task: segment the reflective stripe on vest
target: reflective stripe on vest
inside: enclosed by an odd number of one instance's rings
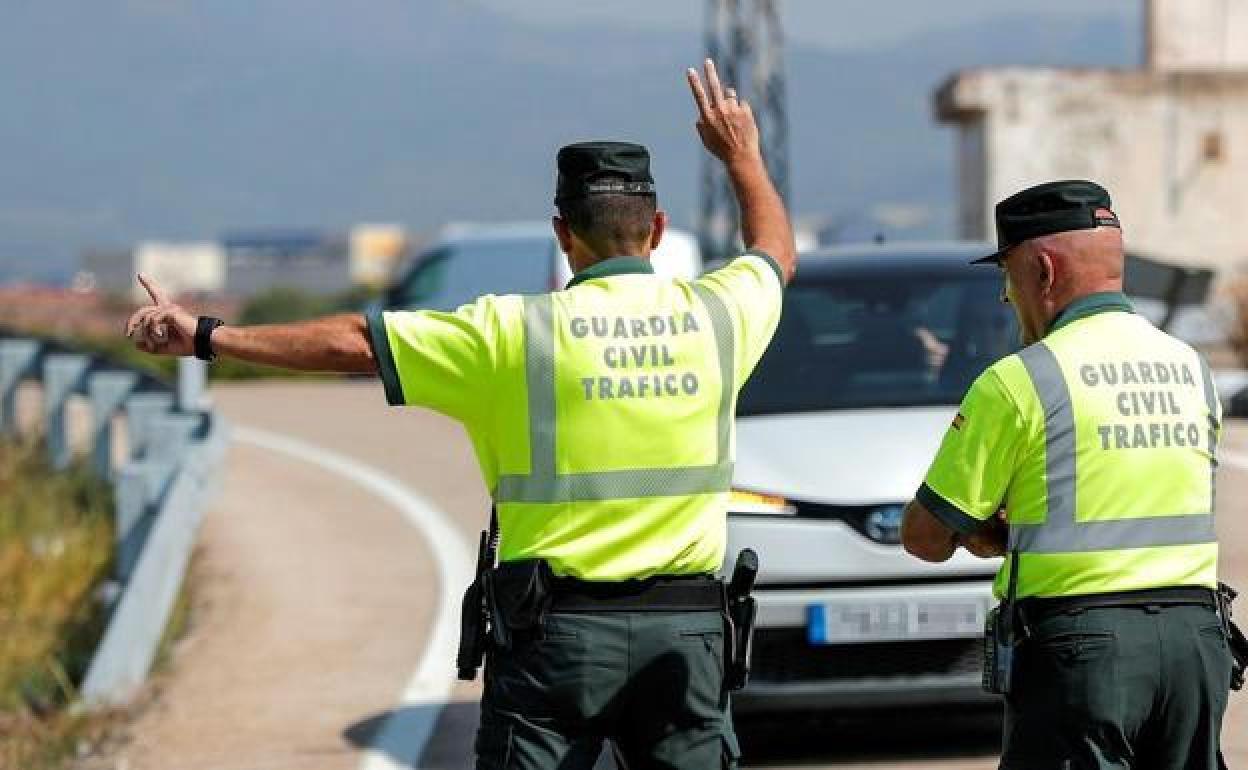
[[[1044,523],[1010,525],[1011,548],[1030,553],[1066,553],[1208,543],[1215,542],[1213,512],[1151,516],[1117,520],[1076,522],[1076,463],[1077,453],[1073,407],[1069,389],[1055,354],[1041,341],[1026,348],[1019,355],[1038,395],[1044,412],[1047,515]],[[1217,427],[1215,393],[1207,364],[1201,359],[1206,399],[1210,412],[1209,446],[1211,457],[1216,449]]]
[[[722,388],[717,418],[717,461],[714,465],[653,468],[558,474],[555,459],[556,411],[553,302],[550,294],[524,296],[526,376],[529,420],[530,471],[528,475],[503,475],[499,479],[495,495],[496,503],[552,503],[720,493],[729,490],[734,467],[729,458],[733,394],[734,341],[731,320],[722,301],[708,287],[694,286],[694,290],[708,311],[715,337]]]
[[[1210,486],[1210,500],[1211,510],[1216,511],[1216,480],[1217,458],[1216,453],[1220,426],[1218,418],[1218,408],[1217,397],[1211,370],[1204,356],[1199,358],[1201,365],[1204,393],[1209,412],[1208,447],[1211,463]]]

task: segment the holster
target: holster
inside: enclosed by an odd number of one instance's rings
[[[554,576],[548,563],[541,559],[504,562],[484,574],[485,598],[491,619],[490,632],[494,646],[499,649],[510,649],[514,631],[529,631],[540,627],[542,618],[549,607]]]
[[[725,635],[725,687],[731,691],[740,690],[747,684],[751,667],[752,647],[758,604],[751,594],[758,570],[758,560],[754,551],[746,549],[740,552],[731,580],[725,586],[725,616],[727,628]]]
[[[482,664],[485,652],[488,628],[490,620],[486,600],[486,580],[493,561],[490,544],[491,533],[483,531],[480,536],[478,558],[474,579],[465,590],[461,606],[461,631],[456,660],[458,679],[466,681],[472,681]]]
[[[1006,695],[1011,693],[1015,653],[1018,641],[1017,625],[1018,621],[1017,588],[1019,552],[1015,549],[1011,549],[1008,560],[1009,577],[1006,595],[999,606],[989,611],[986,618],[983,645],[983,665],[981,679],[982,688],[988,693]]]
[[[1248,640],[1243,632],[1232,620],[1232,605],[1239,592],[1224,583],[1219,583],[1216,593],[1218,611],[1229,646],[1232,657],[1232,673],[1230,683],[1230,690],[1240,691],[1245,683],[1246,670],[1248,670]]]
[[[986,619],[983,646],[982,688],[989,694],[1010,694],[1013,669],[1015,647],[1012,634],[1005,624],[1010,623],[1013,614],[1008,604],[1005,603],[989,611]]]

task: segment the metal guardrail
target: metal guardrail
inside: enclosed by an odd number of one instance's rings
[[[90,707],[125,703],[146,680],[180,590],[209,494],[219,488],[218,477],[228,440],[226,423],[217,413],[203,407],[204,362],[181,359],[177,389],[149,375],[119,366],[98,355],[72,351],[54,342],[8,335],[0,330],[0,435],[15,436],[19,431],[17,392],[23,381],[42,383],[42,417],[49,460],[56,470],[65,470],[73,460],[67,409],[71,396],[84,396],[90,408],[89,453],[96,473],[113,484],[116,534],[112,599],[106,630],[94,654],[79,692],[84,706]],[[127,441],[125,459],[114,465],[113,422],[119,416],[125,419]]]

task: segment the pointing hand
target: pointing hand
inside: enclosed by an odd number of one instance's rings
[[[162,355],[173,355],[184,356],[194,354],[193,341],[197,320],[190,313],[170,301],[160,287],[152,280],[141,274],[137,278],[152,300],[153,304],[139,309],[129,319],[126,326],[126,335],[135,339],[136,347],[142,351]]]

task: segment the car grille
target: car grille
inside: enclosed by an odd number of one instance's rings
[[[755,634],[751,676],[752,681],[775,683],[807,681],[851,680],[929,676],[960,676],[978,674],[981,670],[982,642],[979,638],[869,643],[817,646],[807,643],[805,629],[758,629]]]

